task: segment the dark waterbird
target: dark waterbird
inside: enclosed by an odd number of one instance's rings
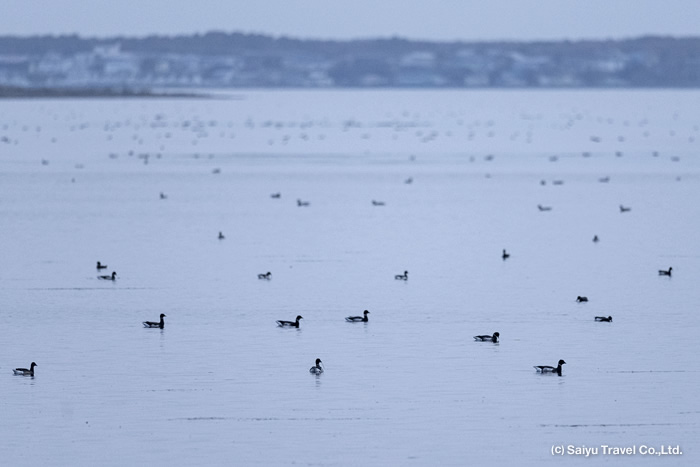
[[[104,275],[98,276],[98,279],[104,280],[108,280],[115,281],[116,279],[116,272],[114,271],[110,274],[112,275]]]
[[[556,373],[560,376],[561,376],[562,370],[562,365],[567,363],[563,360],[559,360],[557,367],[549,366],[534,366],[534,367],[538,372],[545,373]]]
[[[109,266],[106,265],[102,265],[100,261],[97,261],[97,263],[96,267],[98,270],[105,269]]]
[[[321,359],[317,358],[315,362],[315,366],[312,366],[308,371],[312,374],[318,375],[323,374],[324,370],[321,366],[321,362],[322,363]]]
[[[505,251],[507,250],[503,249],[502,254],[502,259],[505,260],[509,258],[510,256],[510,254]]]
[[[34,376],[34,367],[39,365],[34,362],[32,362],[29,369],[25,368],[17,368],[13,370],[14,374],[14,375],[33,376]]]
[[[660,270],[658,271],[659,275],[664,276],[671,276],[672,274],[672,267],[669,267],[668,270]]]
[[[395,275],[395,280],[402,280],[406,281],[408,278],[408,271],[404,271],[404,274],[401,274]]]
[[[475,341],[485,342],[489,342],[498,343],[500,335],[500,332],[496,332],[492,335],[480,335],[474,336]]]
[[[588,298],[585,296],[577,296],[577,297],[576,301],[580,303],[581,302],[588,302]]]
[[[149,328],[158,328],[163,329],[164,327],[164,317],[166,317],[166,315],[161,313],[160,316],[160,321],[158,322],[146,321],[143,322],[144,327]]]
[[[269,280],[271,279],[271,272],[267,271],[269,272],[262,274],[258,274],[258,279]]]
[[[606,317],[602,316],[596,316],[595,319],[595,321],[600,322],[612,322],[613,320],[611,316]]]
[[[350,316],[345,318],[346,321],[351,322],[368,322],[368,316],[366,316],[370,313],[368,310],[364,310],[363,315],[365,316]]]
[[[299,320],[303,319],[302,315],[298,315],[295,321],[289,321],[279,320],[275,322],[281,327],[294,327],[299,328]]]

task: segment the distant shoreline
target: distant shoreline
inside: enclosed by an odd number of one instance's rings
[[[189,92],[177,92],[155,91],[148,89],[138,89],[97,87],[83,88],[51,88],[47,87],[37,88],[32,88],[9,86],[0,86],[0,99],[24,98],[215,98],[209,94]]]

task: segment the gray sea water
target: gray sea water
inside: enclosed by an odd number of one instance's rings
[[[260,465],[385,466],[582,464],[584,456],[568,452],[594,447],[585,463],[637,465],[698,465],[700,433],[698,311],[700,300],[700,91],[256,91],[252,90],[209,99],[3,100],[0,104],[0,464],[9,466],[62,465]],[[555,365],[560,358],[566,360],[562,375],[538,375],[532,365]],[[300,329],[281,329],[274,321],[303,315]],[[36,376],[14,376],[12,370],[35,361]],[[165,312],[165,329],[145,329],[140,322],[156,319]],[[499,331],[500,343],[475,342],[472,336]],[[345,323],[345,319],[369,309],[369,323]],[[602,445],[635,449],[632,455],[604,453]],[[316,377],[308,372],[317,357],[323,360],[326,372]],[[682,454],[652,455],[648,448],[664,453],[677,446]],[[610,315],[613,323],[596,323],[593,317]],[[117,271],[115,282],[96,278]],[[659,276],[658,270],[671,267],[672,277]],[[393,279],[407,269],[408,281]],[[270,270],[271,281],[256,278]],[[96,260],[109,266],[98,273]]]

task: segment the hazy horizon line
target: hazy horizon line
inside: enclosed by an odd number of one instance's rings
[[[9,39],[55,38],[74,37],[83,40],[109,40],[124,39],[135,40],[153,38],[175,38],[205,36],[214,34],[268,37],[277,40],[309,41],[322,42],[351,42],[390,41],[395,40],[399,41],[441,44],[458,43],[545,43],[568,42],[620,42],[644,39],[672,39],[677,40],[700,39],[700,35],[644,34],[630,36],[612,37],[597,37],[546,39],[456,39],[449,40],[425,39],[398,35],[384,36],[365,36],[353,38],[335,38],[305,37],[283,34],[264,33],[260,32],[228,31],[213,29],[205,32],[186,32],[174,34],[162,33],[111,35],[89,35],[77,33],[4,34],[0,34],[0,39]]]

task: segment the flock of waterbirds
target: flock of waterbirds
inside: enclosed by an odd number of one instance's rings
[[[560,360],[557,366],[534,366],[538,371],[544,373],[555,373],[561,375],[561,365],[565,364],[564,360]],[[500,334],[496,332],[491,335],[480,335],[474,336],[475,341],[498,343]],[[279,327],[299,328],[299,321],[304,318],[299,314],[294,321],[278,320],[277,323]],[[17,368],[13,370],[15,375],[34,376],[34,367],[38,365],[33,361],[29,368]],[[159,321],[143,321],[144,327],[164,329],[164,320],[165,314],[161,313]],[[344,318],[349,322],[368,322],[369,310],[364,310],[363,316],[351,316]],[[111,274],[98,275],[98,280],[117,281],[117,272],[112,270]],[[317,375],[323,373],[323,369],[320,365],[321,360],[317,358],[315,366],[310,368],[310,372]],[[258,279],[271,281],[272,273],[269,271],[258,274]],[[295,203],[299,207],[310,207],[310,201],[297,198]],[[595,322],[612,322],[612,316],[595,316]],[[408,271],[406,270],[401,274],[394,275],[395,280],[408,281]],[[538,204],[537,209],[542,212],[552,211],[552,206]],[[666,270],[659,270],[658,275],[663,276],[672,276],[672,268],[670,267]],[[631,207],[619,204],[619,212],[624,213],[631,211]],[[97,260],[96,268],[99,272],[109,267]],[[501,257],[505,262],[511,255],[503,248]],[[384,202],[373,199],[370,203],[374,206],[385,206]],[[576,302],[588,302],[588,298],[584,296],[577,296]],[[274,199],[280,199],[282,196],[280,192],[275,192],[269,196]],[[218,231],[218,240],[225,240],[224,232]],[[159,197],[163,200],[168,198],[164,192],[160,192]],[[551,184],[558,185],[563,184],[562,180],[554,180]],[[610,177],[604,177],[598,181],[602,182],[608,182]],[[409,184],[413,182],[413,178],[409,177],[404,183]],[[596,234],[593,238],[593,242],[598,242],[599,238]],[[541,180],[540,184],[545,185],[547,181]]]
[[[556,366],[540,365],[533,366],[537,372],[544,374],[548,373],[562,375],[562,365],[567,363],[561,358]],[[500,332],[495,332],[490,335],[479,335],[473,336],[475,341],[499,344]],[[297,315],[294,321],[284,320],[277,320],[276,324],[280,327],[287,328],[299,328],[303,316]],[[166,314],[161,313],[158,321],[145,321],[141,324],[146,328],[153,328],[164,329]],[[30,368],[17,368],[13,370],[14,375],[34,377],[35,373],[34,368],[39,365],[32,361]],[[344,319],[348,322],[361,322],[368,323],[369,310],[364,310],[362,316],[349,316]],[[310,374],[321,375],[324,371],[321,359],[317,358],[314,366],[309,369]],[[109,275],[97,275],[99,280],[116,281],[116,272],[114,271]],[[612,316],[595,316],[594,321],[599,322],[613,322]],[[393,279],[403,281],[408,281],[408,271],[404,270],[403,274],[396,274]],[[259,280],[271,280],[273,274],[269,271],[257,275]],[[659,276],[672,276],[672,266],[665,270],[658,270]],[[579,295],[575,298],[577,303],[585,303],[589,301],[588,297]],[[95,268],[99,271],[106,269],[107,265],[97,261]],[[511,256],[504,248],[501,255],[504,261]],[[218,239],[225,239],[224,235],[219,231]],[[598,237],[594,236],[594,242],[598,242]],[[280,194],[273,194],[277,198]]]

